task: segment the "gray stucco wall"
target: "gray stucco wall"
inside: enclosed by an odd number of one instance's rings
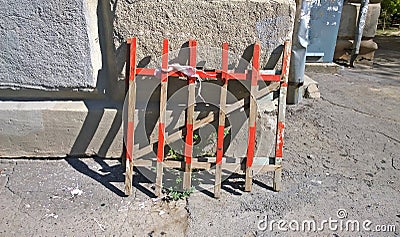
[[[90,30],[88,26],[90,19],[87,8],[90,1],[74,0],[56,0],[52,1],[32,0],[4,1],[0,6],[0,46],[1,50],[0,63],[0,87],[17,87],[47,89],[66,88],[95,88],[98,66],[92,60],[93,56],[98,57],[91,48]]]
[[[189,0],[169,1],[145,0],[147,1],[118,1],[115,7],[114,33],[114,44],[117,49],[122,47],[127,37],[138,37],[140,47],[138,52],[139,60],[149,55],[152,59],[159,58],[163,38],[169,38],[171,50],[178,50],[189,38],[197,39],[199,47],[209,47],[220,48],[223,42],[228,42],[231,50],[241,56],[248,46],[258,41],[262,47],[261,65],[265,65],[273,50],[286,40],[291,39],[295,10],[295,2],[291,0],[259,0],[213,1],[207,0],[193,1]]]
[[[97,88],[96,93],[107,94],[114,98],[123,99],[116,95],[122,88],[117,82],[124,79],[125,42],[128,37],[138,37],[141,45],[138,54],[139,60],[149,55],[153,60],[160,56],[162,38],[170,38],[171,50],[177,50],[190,38],[197,39],[200,46],[219,48],[224,41],[229,42],[231,50],[241,56],[249,45],[257,41],[262,42],[262,61],[264,65],[271,52],[285,40],[291,38],[295,8],[293,0],[211,1],[207,0],[197,1],[182,0],[176,1],[159,1],[153,0],[127,1],[76,0],[34,1],[19,0],[0,5],[0,47],[3,51],[0,55],[0,88],[30,88],[46,90],[82,89],[87,92]]]

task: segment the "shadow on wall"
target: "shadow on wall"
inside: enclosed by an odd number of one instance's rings
[[[113,39],[113,23],[114,13],[113,9],[115,9],[118,1],[115,1],[111,9],[108,1],[99,0],[97,7],[98,30],[99,40],[102,58],[102,69],[99,70],[96,88],[100,93],[104,93],[105,97],[102,101],[88,100],[84,101],[88,112],[79,134],[76,139],[70,151],[70,156],[85,156],[90,143],[94,137],[99,125],[103,118],[104,112],[108,108],[117,110],[110,128],[98,151],[95,154],[100,157],[105,157],[119,130],[120,130],[122,122],[122,105],[125,94],[125,82],[118,80],[118,73],[123,67],[126,59],[115,60],[115,55],[121,55],[117,52],[122,50],[126,51],[126,44],[122,45],[115,54]]]
[[[96,88],[102,93],[103,93],[109,98],[119,101],[123,101],[125,89],[124,91],[125,84],[123,80],[119,80],[118,76],[123,69],[126,58],[126,44],[122,44],[119,48],[115,50],[115,46],[113,40],[113,22],[115,15],[115,10],[119,0],[115,0],[111,7],[109,1],[98,0],[97,11],[99,43],[102,57],[102,69],[98,73],[98,84]]]

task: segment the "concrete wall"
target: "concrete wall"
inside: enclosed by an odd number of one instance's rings
[[[124,94],[124,69],[126,53],[126,38],[137,36],[139,41],[138,61],[150,67],[158,67],[162,39],[167,36],[171,43],[170,49],[177,53],[174,59],[179,59],[179,53],[187,40],[193,38],[198,39],[198,45],[211,48],[218,56],[214,57],[210,50],[200,50],[198,61],[204,58],[207,67],[219,67],[218,62],[212,59],[221,56],[214,49],[220,47],[223,41],[229,42],[233,53],[230,57],[230,68],[249,67],[239,61],[240,57],[250,61],[251,45],[257,41],[261,41],[263,65],[267,65],[267,57],[278,53],[282,42],[292,36],[295,8],[294,2],[289,0],[269,1],[256,0],[250,1],[154,1],[129,1],[73,0],[37,1],[12,1],[0,6],[3,13],[0,17],[0,45],[4,52],[0,56],[0,157],[33,156],[96,155],[107,157],[119,157],[122,153],[123,140],[122,113]],[[137,118],[146,119],[146,114],[151,114],[158,109],[146,107],[147,100],[138,103]],[[153,89],[146,93],[156,98],[153,93],[158,84],[144,82],[140,85]],[[145,130],[147,142],[155,135],[154,128],[149,127]],[[270,127],[269,122],[264,125]]]
[[[95,89],[98,71],[101,67],[101,62],[98,57],[100,53],[100,46],[96,42],[97,24],[91,24],[94,16],[89,13],[96,5],[94,1],[71,0],[41,1],[37,0],[30,1],[25,0],[9,1],[0,5],[0,10],[3,14],[0,18],[0,47],[2,51],[0,59],[0,84],[2,88],[8,87],[15,88],[33,88],[45,90],[51,90],[65,88],[78,88]]]
[[[334,59],[347,61],[350,59],[351,52],[357,25],[357,21],[360,8],[360,0],[352,0],[344,4],[341,19],[337,41],[335,49]],[[381,6],[380,5],[381,0],[374,0],[369,2],[367,16],[364,27],[362,40],[360,48],[360,53],[357,59],[358,62],[362,62],[366,64],[372,65],[375,50],[379,47],[373,40],[376,33]]]
[[[229,42],[231,50],[240,55],[250,45],[257,41],[261,41],[263,52],[262,59],[265,65],[267,58],[272,52],[277,47],[286,39],[291,39],[294,10],[294,2],[285,0],[271,1],[267,0],[237,1],[192,1],[188,0],[168,1],[146,0],[148,1],[121,1],[115,7],[115,12],[117,16],[114,21],[114,28],[117,33],[114,39],[115,48],[121,47],[128,36],[137,36],[142,47],[138,52],[139,58],[149,56],[153,58],[160,56],[162,41],[164,37],[169,38],[172,49],[179,49],[188,39],[193,38],[197,40],[199,46],[220,47],[224,41]]]

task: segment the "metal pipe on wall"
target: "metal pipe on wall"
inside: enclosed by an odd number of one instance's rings
[[[369,0],[361,0],[361,4],[358,17],[357,23],[357,27],[355,33],[355,37],[353,45],[353,47],[350,60],[350,66],[354,68],[354,62],[358,56],[364,29],[365,23],[367,16]]]
[[[300,102],[302,98],[302,91],[301,89],[304,83],[304,77],[305,65],[306,59],[307,47],[309,43],[308,37],[309,31],[309,25],[312,2],[311,0],[296,0],[297,7],[296,10],[296,19],[295,23],[292,44],[292,59],[290,63],[289,83],[288,87],[287,102],[289,104],[296,104]]]

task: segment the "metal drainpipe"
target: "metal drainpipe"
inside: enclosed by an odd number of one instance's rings
[[[309,25],[311,9],[311,0],[296,0],[297,7],[296,12],[296,20],[294,28],[293,38],[292,43],[292,53],[290,65],[289,81],[287,99],[287,104],[296,104],[300,102],[302,98],[302,89],[304,82],[304,75],[306,58],[306,54],[307,48],[309,41],[308,42]]]
[[[367,15],[368,9],[369,0],[361,0],[361,4],[357,22],[357,28],[355,32],[355,37],[353,45],[353,47],[350,60],[350,66],[354,68],[354,62],[357,57],[358,56],[361,42],[364,28]]]

